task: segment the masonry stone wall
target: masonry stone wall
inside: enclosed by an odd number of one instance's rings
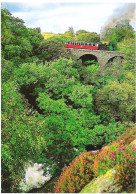
[[[82,49],[72,49],[74,48],[70,49],[71,51],[72,52],[76,54],[78,58],[79,58],[84,55],[88,54],[93,55],[96,57],[98,62],[100,66],[105,66],[106,63],[111,59],[115,57],[122,57],[123,59],[124,54],[123,52],[115,51],[110,51],[98,50]]]

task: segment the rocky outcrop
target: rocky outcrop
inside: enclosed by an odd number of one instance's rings
[[[114,169],[110,169],[110,171],[109,169],[105,175],[102,175],[98,177],[99,178],[94,179],[82,189],[80,193],[120,193],[121,191],[122,186],[118,185],[117,182],[116,175],[116,171]]]
[[[132,145],[136,146],[136,139],[129,144]]]

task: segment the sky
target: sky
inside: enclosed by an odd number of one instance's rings
[[[28,1],[24,1],[20,3],[9,1],[11,2],[2,2],[2,8],[6,8],[11,12],[14,17],[18,17],[24,21],[26,27],[33,28],[40,27],[42,32],[50,32],[58,34],[62,34],[66,32],[67,31],[69,27],[74,27],[73,28],[75,32],[79,30],[83,29],[87,31],[100,33],[101,30],[110,17],[114,15],[114,11],[127,4],[126,3],[125,0],[122,2],[118,1],[114,2],[115,1],[109,1],[110,3],[103,1],[86,1],[81,1],[77,2],[73,1],[66,2],[68,1],[59,1],[55,0],[57,1],[36,1],[32,2]],[[134,23],[133,21],[132,24],[135,29]]]

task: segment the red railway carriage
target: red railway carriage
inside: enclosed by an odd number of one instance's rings
[[[89,42],[75,41],[68,41],[65,43],[65,47],[68,48],[72,48],[85,49],[89,49],[98,50],[98,43]]]

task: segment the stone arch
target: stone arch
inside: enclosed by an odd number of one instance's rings
[[[93,60],[97,62],[98,62],[98,58],[94,55],[90,53],[88,54],[84,54],[79,57],[80,60],[82,60],[82,63],[85,64],[85,61],[89,60]],[[91,66],[91,63],[90,64]]]
[[[115,59],[118,63],[122,63],[122,60],[125,58],[122,56],[114,56],[108,59],[108,60],[105,64],[105,66],[108,66],[112,64],[113,60],[115,61]]]
[[[67,48],[71,50],[71,52],[75,53],[78,59],[82,59],[83,56],[85,55],[85,56],[87,55],[94,56],[96,61],[97,61],[100,67],[104,68],[107,62],[109,62],[111,59],[117,57],[115,56],[120,57],[122,57],[123,59],[124,54],[123,52],[117,51],[111,51],[97,50],[81,49]]]

